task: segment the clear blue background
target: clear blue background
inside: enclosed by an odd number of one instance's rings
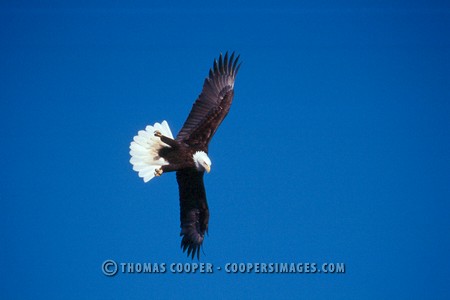
[[[0,5],[0,130],[1,134],[0,241],[0,298],[5,299],[137,299],[163,297],[203,298],[208,297],[295,298],[388,299],[448,299],[450,291],[450,203],[450,5],[444,1],[315,1],[311,4],[297,1],[259,1],[258,5],[233,2],[182,4],[173,1],[156,3],[75,1],[70,3],[3,1]],[[214,57],[227,50],[237,50],[244,61],[236,83],[233,107],[209,147],[214,167],[205,180],[211,213],[210,234],[205,240],[203,261],[219,266],[229,262],[345,262],[346,274],[295,274],[289,275],[235,274],[189,275],[161,274],[104,276],[100,268],[106,258],[122,262],[190,262],[180,250],[178,190],[174,174],[167,174],[145,185],[129,165],[129,142],[145,125],[166,119],[175,133],[179,130],[200,90]]]

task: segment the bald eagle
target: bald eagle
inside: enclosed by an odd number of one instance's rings
[[[131,164],[140,177],[146,182],[165,173],[175,171],[179,189],[181,231],[180,236],[182,236],[181,245],[184,253],[187,249],[187,256],[200,258],[200,248],[203,242],[205,234],[208,230],[209,212],[203,178],[204,172],[210,172],[212,163],[208,155],[208,146],[211,139],[229,111],[234,95],[234,84],[236,76],[240,67],[239,56],[235,57],[233,52],[229,58],[227,53],[223,57],[221,53],[219,59],[214,61],[213,66],[209,72],[209,76],[205,79],[201,93],[195,102],[189,115],[182,128],[175,139],[167,122],[156,123],[152,126],[150,125],[136,135],[130,145]]]

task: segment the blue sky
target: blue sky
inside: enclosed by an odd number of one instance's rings
[[[344,1],[297,2],[263,1],[256,5],[236,2],[199,4],[77,1],[60,4],[47,1],[32,4],[13,1],[0,3],[0,129],[2,142],[0,204],[1,299],[139,299],[160,296],[194,298],[313,298],[364,299],[401,298],[405,299],[448,298],[450,291],[449,233],[450,165],[450,6],[442,1]],[[205,180],[211,215],[209,236],[205,239],[203,261],[222,267],[227,263],[344,262],[346,274],[228,274],[223,271],[212,274],[118,274],[114,278],[103,275],[101,265],[107,258],[120,262],[185,263],[191,261],[180,251],[178,191],[174,174],[167,174],[144,185],[129,165],[129,143],[137,131],[152,123],[166,119],[175,133],[181,128],[215,56],[230,49],[240,53],[243,63],[235,85],[235,98],[230,113],[209,145],[213,168]]]

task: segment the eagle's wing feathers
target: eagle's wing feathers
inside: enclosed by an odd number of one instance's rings
[[[209,212],[206,198],[206,194],[203,181],[203,176],[204,172],[199,172],[194,169],[186,169],[177,171],[176,176],[179,187],[181,232],[179,236],[182,236],[181,246],[183,251],[187,251],[188,256],[200,258],[200,250],[204,237],[204,233],[208,231]]]
[[[219,60],[214,60],[213,68],[209,70],[209,75],[205,80],[201,94],[195,102],[191,111],[181,130],[178,134],[176,140],[184,142],[189,145],[198,147],[207,150],[208,143],[227,114],[231,105],[234,93],[234,81],[240,66],[238,63],[239,56],[234,59],[234,52],[229,59],[227,52],[224,57],[220,55]]]

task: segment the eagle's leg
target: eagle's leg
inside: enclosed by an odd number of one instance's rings
[[[164,172],[164,173],[169,172],[177,171],[179,170],[187,167],[187,165],[181,164],[170,164],[168,165],[164,165],[159,169],[161,169],[161,173]]]
[[[176,141],[170,138],[163,135],[162,135],[160,131],[155,131],[154,134],[155,136],[160,138],[162,142],[166,143],[167,144],[173,148],[177,148],[179,147],[179,143]]]

